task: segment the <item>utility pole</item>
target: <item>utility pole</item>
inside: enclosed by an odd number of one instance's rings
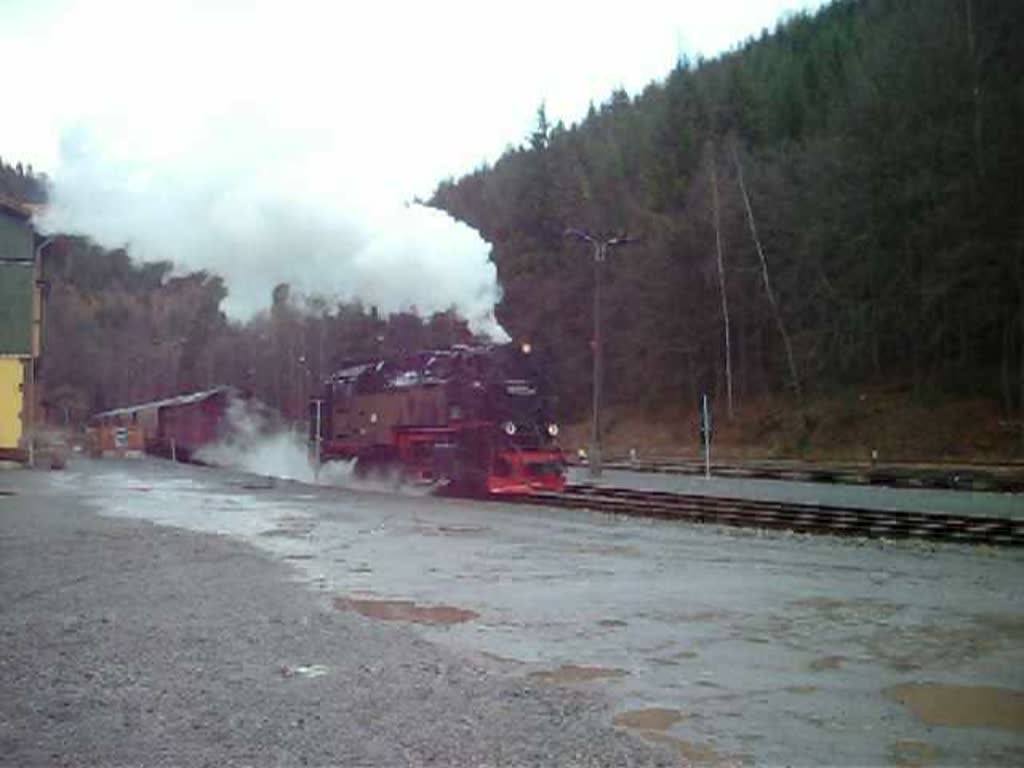
[[[724,333],[726,385],[727,391],[727,411],[729,419],[733,419],[733,396],[730,335],[730,321],[728,308],[720,224],[720,216],[716,160],[713,145],[709,142],[710,169],[712,192],[713,216],[714,221],[716,252],[723,319]]]
[[[602,267],[609,249],[637,242],[638,238],[631,238],[624,233],[617,236],[605,238],[595,236],[584,230],[567,229],[565,235],[591,244],[593,250],[594,272],[593,343],[593,375],[592,434],[590,450],[588,454],[588,464],[590,476],[597,477],[601,476],[601,429],[600,416],[602,389],[603,363],[603,338],[601,334],[601,303]]]
[[[318,482],[321,465],[322,451],[322,407],[325,401],[319,397],[311,401],[315,404],[314,446],[314,455],[313,459],[314,463],[314,478]]]
[[[36,457],[36,404],[37,394],[36,367],[37,359],[41,354],[43,328],[42,324],[43,302],[44,297],[41,290],[42,268],[42,258],[43,250],[54,241],[55,237],[47,237],[37,244],[34,249],[30,337],[30,352],[28,362],[28,401],[27,405],[28,423],[28,466],[34,469]]]
[[[760,260],[764,287],[784,344],[792,385],[798,400],[802,400],[802,392],[791,342],[784,323],[779,305],[770,283],[767,262],[757,230],[750,201],[744,180],[742,166],[735,141],[732,145],[732,153],[737,173],[737,180],[744,204],[751,234]]]

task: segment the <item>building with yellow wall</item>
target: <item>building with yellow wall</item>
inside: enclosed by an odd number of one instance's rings
[[[31,460],[37,397],[35,382],[40,351],[42,310],[39,267],[36,256],[35,237],[29,209],[18,202],[0,197],[0,459]]]

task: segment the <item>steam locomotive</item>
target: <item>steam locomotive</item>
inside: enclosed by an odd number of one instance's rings
[[[370,472],[377,468],[398,468],[404,476],[434,485],[445,492],[463,495],[527,494],[536,491],[562,491],[565,483],[565,460],[557,442],[559,430],[550,413],[550,399],[543,393],[529,346],[502,345],[483,347],[460,346],[418,353],[396,361],[379,360],[346,366],[324,382],[322,397],[310,404],[311,442],[321,461],[356,460],[356,472]]]

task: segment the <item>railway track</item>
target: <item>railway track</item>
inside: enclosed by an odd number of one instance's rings
[[[761,459],[743,461],[721,460],[712,463],[712,473],[717,477],[766,479],[911,488],[926,488],[962,491],[1007,492],[1024,492],[1024,464],[1019,462],[991,463],[921,463],[892,461],[881,464],[846,462],[832,463]],[[703,474],[705,470],[703,460],[682,458],[669,459],[654,458],[647,460],[633,460],[615,459],[603,462],[604,468],[663,474]]]
[[[538,493],[518,500],[522,503],[541,504],[573,509],[585,509],[625,515],[754,528],[877,538],[915,538],[925,540],[1016,547],[1024,545],[1024,520],[1005,518],[888,510],[874,510],[850,507],[717,497],[576,484],[567,486],[563,493]]]

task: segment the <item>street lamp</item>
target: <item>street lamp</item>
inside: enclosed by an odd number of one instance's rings
[[[311,372],[309,365],[309,361],[304,353],[297,358],[297,366],[301,372],[298,383],[297,392],[298,397],[297,408],[297,414],[300,421],[308,417],[308,411],[306,407],[306,399],[309,387],[308,382]]]
[[[35,373],[37,353],[41,354],[43,327],[42,323],[43,307],[43,296],[39,290],[42,276],[42,251],[53,242],[55,238],[51,236],[45,238],[35,246],[34,253],[33,267],[34,279],[33,284],[32,315],[28,372],[28,388],[29,392],[27,408],[28,418],[28,466],[34,468],[35,464],[36,430],[35,420],[36,416],[35,410],[36,390],[37,385]]]
[[[594,271],[593,346],[593,393],[592,416],[592,438],[588,461],[590,476],[597,477],[601,476],[600,413],[603,369],[602,368],[601,301],[602,267],[608,252],[612,248],[637,242],[638,238],[631,238],[624,233],[610,238],[603,238],[593,235],[585,230],[567,229],[565,235],[590,244],[593,248]]]

